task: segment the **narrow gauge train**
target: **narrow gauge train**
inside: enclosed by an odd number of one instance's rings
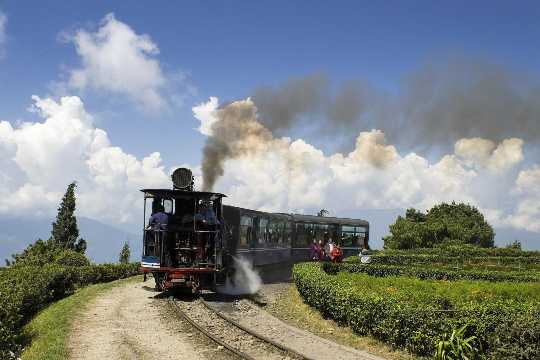
[[[143,249],[141,269],[144,273],[153,273],[157,291],[175,287],[189,288],[194,292],[206,288],[213,288],[225,282],[226,278],[235,270],[233,256],[247,259],[256,267],[262,269],[285,265],[301,261],[308,261],[310,257],[310,244],[314,241],[325,243],[331,241],[340,245],[345,256],[356,255],[364,248],[369,248],[369,223],[364,220],[279,213],[270,213],[231,206],[223,205],[222,201],[225,195],[221,193],[193,191],[193,178],[190,169],[181,168],[172,173],[173,189],[143,189],[145,226],[143,232]],[[162,218],[166,218],[165,224],[147,223],[147,215],[162,212]]]

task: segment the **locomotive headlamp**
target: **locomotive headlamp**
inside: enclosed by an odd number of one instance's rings
[[[172,177],[171,175],[174,189],[185,190],[193,190],[193,176],[191,170],[187,168],[178,168],[173,172]]]

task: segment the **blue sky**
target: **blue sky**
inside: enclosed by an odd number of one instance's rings
[[[540,5],[536,2],[468,1],[439,2],[431,1],[340,2],[296,1],[219,2],[199,1],[168,2],[40,1],[0,1],[0,213],[17,212],[51,216],[68,181],[78,180],[81,215],[111,224],[132,224],[139,221],[140,198],[137,190],[145,186],[169,186],[168,171],[179,164],[201,165],[203,145],[210,134],[196,130],[202,124],[209,125],[218,115],[208,98],[217,96],[220,104],[246,99],[261,85],[277,87],[291,79],[326,73],[335,91],[343,83],[359,79],[377,89],[375,119],[347,129],[351,144],[346,154],[333,154],[341,145],[334,132],[324,133],[303,129],[304,122],[286,133],[293,138],[262,142],[265,154],[245,154],[225,164],[225,174],[216,185],[234,204],[271,211],[314,211],[326,206],[334,215],[361,216],[360,210],[393,210],[413,206],[424,210],[441,201],[464,201],[478,206],[497,227],[540,233],[540,148],[536,88],[540,88],[539,65]],[[435,125],[434,141],[402,142],[394,127],[395,102],[404,100],[402,84],[426,64],[452,64],[453,59],[464,59],[474,65],[446,72],[439,69],[433,85],[420,76],[420,98],[410,116],[414,136]],[[299,173],[289,179],[289,162],[290,158],[299,160]],[[233,107],[252,109],[252,102],[233,102]],[[470,118],[471,128],[449,133]],[[502,133],[490,131],[492,114],[495,122]],[[192,107],[205,103],[196,117]],[[242,139],[230,139],[233,144],[242,145]],[[21,121],[34,122],[20,128]],[[508,73],[512,81],[504,82]]]
[[[170,113],[142,113],[121,98],[111,99],[87,90],[82,96],[88,111],[100,115],[100,126],[106,129],[114,143],[139,156],[157,150],[163,152],[165,163],[198,163],[204,138],[192,130],[197,124],[191,114],[191,106],[205,100],[212,95],[226,101],[244,97],[260,84],[277,84],[292,76],[300,76],[318,71],[326,72],[336,83],[353,78],[368,78],[377,86],[392,90],[402,77],[423,63],[454,53],[475,57],[482,57],[520,69],[536,72],[540,48],[534,45],[540,35],[539,6],[533,2],[440,2],[426,1],[404,2],[369,2],[345,1],[331,7],[325,2],[296,2],[278,1],[244,2],[166,2],[155,4],[131,2],[72,1],[63,2],[0,1],[0,9],[8,16],[6,54],[0,65],[0,119],[33,119],[26,111],[33,93],[42,96],[50,93],[50,83],[61,78],[63,66],[72,67],[80,62],[72,44],[59,41],[59,33],[82,27],[95,28],[107,13],[114,12],[117,19],[129,25],[139,34],[149,34],[160,50],[159,59],[164,69],[172,71],[180,70],[186,72],[197,93],[186,101],[185,106]],[[176,141],[178,134],[182,134],[182,142]],[[156,128],[164,131],[157,135]]]

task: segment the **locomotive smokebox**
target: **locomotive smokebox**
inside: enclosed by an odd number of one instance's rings
[[[176,190],[193,191],[194,184],[194,180],[191,169],[186,168],[177,168],[172,174],[171,176],[173,184],[173,189]]]

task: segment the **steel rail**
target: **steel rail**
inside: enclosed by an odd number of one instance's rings
[[[263,335],[256,331],[248,328],[242,325],[228,316],[224,314],[220,311],[215,309],[209,304],[205,300],[201,299],[201,301],[205,307],[214,312],[218,316],[241,330],[285,352],[293,354],[299,358],[303,360],[316,360],[309,357],[285,345],[278,343],[264,335]]]
[[[198,324],[189,317],[180,307],[174,300],[168,299],[169,303],[173,305],[179,315],[184,319],[192,326],[204,335],[213,341],[222,346],[236,355],[241,358],[247,360],[258,360],[251,356],[231,346],[217,337],[213,335],[203,327]]]

